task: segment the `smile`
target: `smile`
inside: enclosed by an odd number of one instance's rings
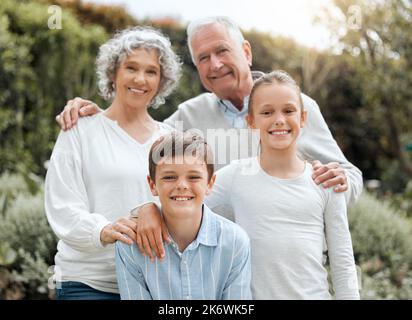
[[[172,200],[181,202],[184,201],[189,201],[195,198],[193,197],[181,196],[178,196],[174,197],[170,197],[171,200],[172,198]]]
[[[290,131],[292,130],[276,130],[272,131],[269,131],[269,134],[272,135],[280,136],[282,135],[286,135],[292,132]]]
[[[134,88],[128,87],[128,90],[136,94],[141,95],[142,95],[148,92],[149,91],[145,90]]]
[[[233,73],[231,71],[229,72],[219,76],[210,76],[209,78],[213,80],[215,80],[223,78]]]

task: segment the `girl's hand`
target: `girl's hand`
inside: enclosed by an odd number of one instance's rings
[[[103,245],[111,244],[119,240],[129,245],[131,245],[136,237],[136,222],[131,218],[127,218],[123,217],[108,225],[103,228],[100,234],[100,239]]]
[[[348,188],[347,179],[345,171],[340,165],[339,163],[335,162],[331,162],[324,165],[320,161],[315,160],[312,164],[314,172],[312,177],[316,184],[322,184],[324,188],[332,187],[337,186],[333,190],[336,192],[345,192]]]

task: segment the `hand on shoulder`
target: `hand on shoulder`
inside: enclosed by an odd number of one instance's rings
[[[97,104],[92,101],[83,99],[77,96],[74,100],[69,100],[61,113],[57,115],[55,119],[64,131],[68,130],[74,127],[77,123],[79,117],[90,116],[102,111]]]

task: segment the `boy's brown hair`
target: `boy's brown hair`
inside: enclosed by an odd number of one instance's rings
[[[203,160],[206,165],[208,174],[208,180],[209,182],[214,173],[214,158],[212,150],[205,140],[201,135],[190,130],[183,132],[179,132],[175,131],[162,136],[153,143],[149,153],[149,175],[152,180],[155,181],[156,173],[156,168],[159,163],[163,161],[171,161],[178,156],[184,156],[189,155],[194,156],[199,159]]]

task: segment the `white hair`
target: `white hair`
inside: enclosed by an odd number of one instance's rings
[[[223,16],[213,16],[194,20],[188,24],[187,31],[187,41],[191,57],[194,64],[197,65],[193,54],[192,44],[191,43],[194,35],[199,31],[205,27],[214,24],[219,24],[225,27],[231,39],[235,41],[241,48],[245,40],[241,31],[237,24],[231,19],[227,17]]]
[[[157,50],[159,62],[161,69],[161,78],[158,91],[150,103],[151,107],[155,108],[164,103],[165,99],[173,90],[176,86],[181,75],[181,62],[179,58],[172,50],[170,40],[159,31],[149,27],[133,27],[119,32],[111,39],[102,45],[99,49],[99,53],[96,61],[96,65],[98,78],[98,85],[101,96],[107,100],[112,99],[115,94],[115,90],[113,80],[119,66],[124,59],[136,49],[142,49]]]

